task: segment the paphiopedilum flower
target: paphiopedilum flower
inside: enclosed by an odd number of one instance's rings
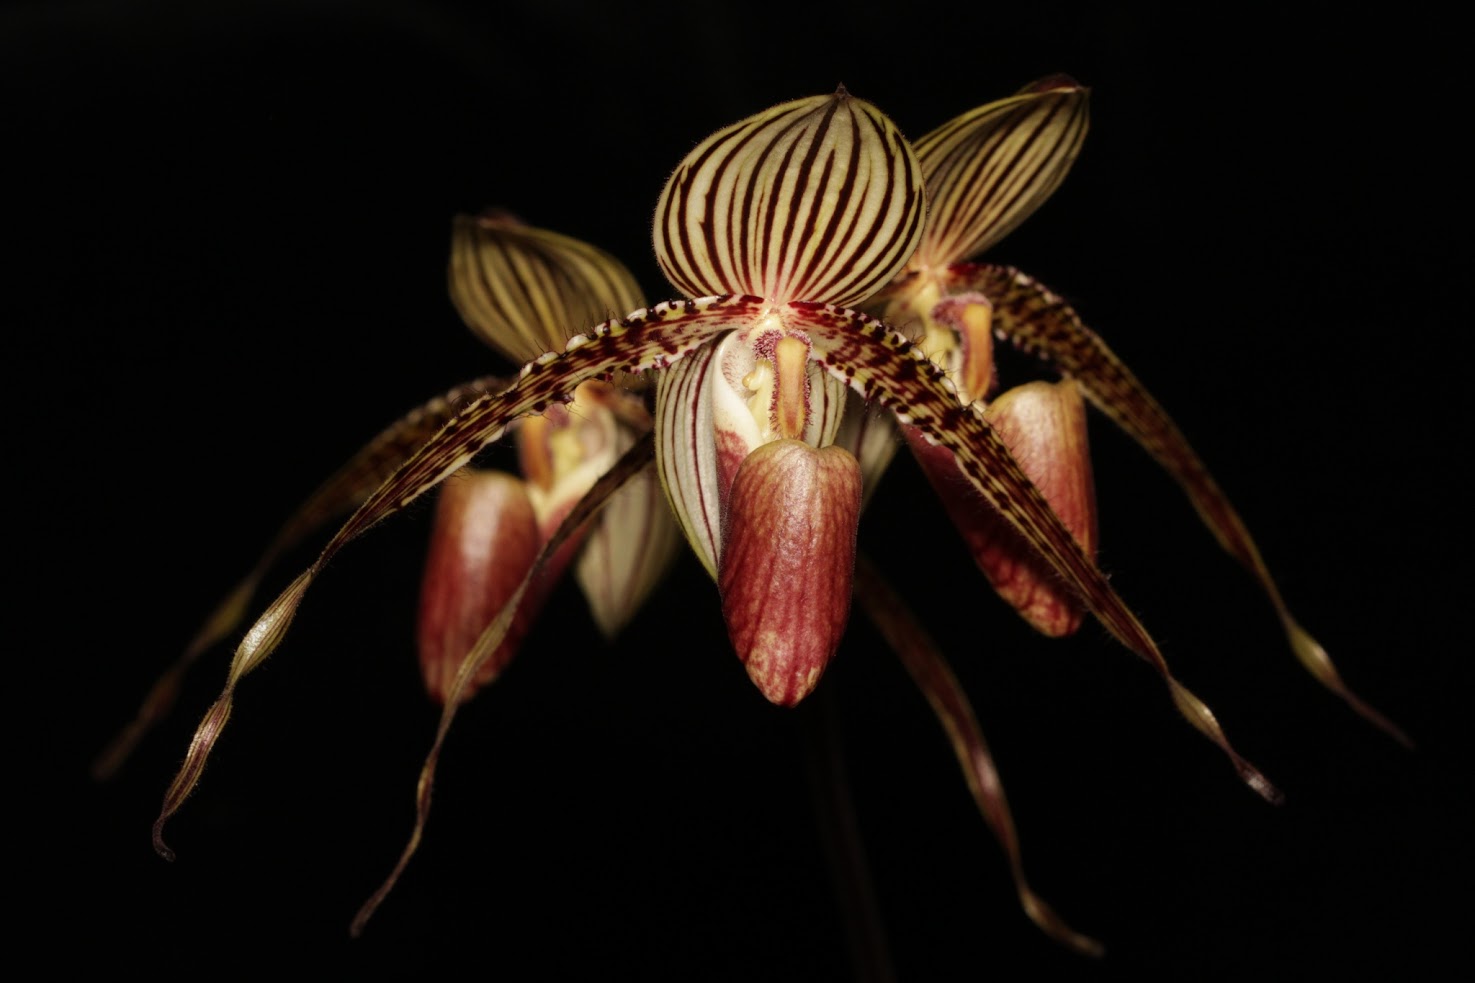
[[[469,469],[441,493],[422,591],[418,637],[421,663],[429,691],[440,702],[447,700],[464,656],[516,591],[543,547],[590,488],[652,425],[639,376],[614,382],[587,380],[576,387],[569,402],[522,421],[515,434],[521,477]],[[560,351],[573,333],[639,304],[639,289],[629,271],[608,253],[568,237],[528,226],[506,214],[492,213],[476,217],[460,216],[454,221],[449,279],[451,298],[464,321],[493,348],[515,362],[525,362],[546,351]],[[471,680],[470,687],[486,685],[505,667],[536,617],[557,575],[572,558],[576,576],[600,631],[611,638],[628,622],[674,558],[678,536],[649,468],[613,495],[597,518],[545,563],[543,573],[521,598],[507,636]]]
[[[1037,81],[1011,96],[956,117],[916,141],[915,148],[926,178],[930,208],[922,242],[899,277],[866,309],[906,331],[953,380],[963,403],[989,401],[997,382],[991,341],[994,335],[1038,359],[1063,377],[1053,390],[1008,391],[983,410],[1088,554],[1095,554],[1095,518],[1088,453],[1080,403],[1083,395],[1147,450],[1179,483],[1222,546],[1256,578],[1277,612],[1297,657],[1316,677],[1362,715],[1405,744],[1403,732],[1346,687],[1322,646],[1294,620],[1243,521],[1175,424],[1127,367],[1060,297],[1015,268],[972,262],[1037,209],[1057,188],[1076,159],[1087,131],[1089,91],[1071,78],[1059,74]],[[1080,622],[1078,597],[996,512],[971,508],[948,453],[910,438],[914,450],[991,583],[1036,627],[1052,636],[1073,631]]]
[[[852,594],[897,650],[945,724],[984,816],[1008,851],[1022,905],[1049,932],[1084,950],[1095,944],[1073,933],[1027,888],[1000,784],[966,698],[937,652],[853,546],[862,499],[891,443],[867,423],[883,412],[903,428],[925,466],[956,484],[943,497],[995,583],[1021,587],[1009,600],[1038,623],[1059,619],[1060,603],[1089,612],[1160,674],[1183,717],[1224,751],[1243,780],[1267,799],[1279,795],[1265,777],[1233,749],[1210,710],[1172,675],[1156,644],[1091,558],[1093,509],[1079,393],[1101,405],[1165,460],[1224,536],[1226,505],[1164,417],[1111,355],[1054,296],[1013,271],[959,264],[1022,220],[1063,176],[1085,130],[1085,90],[1065,80],[1049,80],[1013,98],[975,110],[912,147],[877,108],[844,92],[783,104],[718,132],[697,146],[672,175],[656,209],[654,246],[663,271],[687,298],[644,307],[569,338],[533,336],[530,345],[544,348],[505,386],[485,381],[435,405],[439,429],[407,450],[302,574],[262,613],[236,650],[225,689],[204,718],[155,825],[156,848],[167,854],[161,831],[192,789],[233,705],[235,686],[278,646],[311,583],[344,545],[448,479],[522,420],[552,427],[589,384],[657,372],[652,432],[588,469],[594,479],[550,531],[540,528],[537,555],[519,547],[511,565],[523,572],[479,634],[444,687],[445,707],[417,792],[419,819],[397,868],[354,923],[360,928],[414,852],[428,808],[435,761],[461,698],[516,630],[518,611],[579,528],[654,458],[679,527],[718,586],[733,645],[764,697],[790,705],[812,690],[840,642]],[[990,400],[994,370],[986,349],[995,330],[1057,364],[1067,381],[1021,387]],[[994,516],[1011,543],[986,542],[980,514]],[[1051,579],[1007,569],[1027,560]],[[525,509],[518,499],[496,507],[507,517]],[[845,420],[848,401],[865,412]],[[937,202],[927,219],[927,188]]]
[[[664,374],[657,393],[657,459],[674,511],[700,560],[719,581],[730,636],[754,683],[774,703],[792,706],[811,691],[840,642],[849,610],[861,487],[859,464],[850,452],[834,445],[846,402],[845,380],[824,371],[824,342],[816,345],[813,304],[850,305],[872,294],[896,273],[917,245],[924,217],[922,179],[916,159],[892,123],[872,107],[841,92],[837,96],[791,102],[717,132],[693,150],[668,182],[657,207],[654,231],[657,258],[671,282],[690,295],[741,295],[761,300],[751,315],[734,321],[731,332],[698,348]]]

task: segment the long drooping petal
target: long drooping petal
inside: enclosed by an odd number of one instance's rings
[[[459,707],[470,696],[469,690],[504,643],[530,590],[536,590],[553,562],[565,551],[575,533],[636,475],[648,472],[653,453],[653,438],[648,432],[627,450],[565,515],[500,611],[492,618],[473,646],[465,654],[450,685],[431,748],[423,762],[416,788],[416,820],[400,857],[382,885],[364,903],[350,925],[350,934],[357,938],[397,882],[417,850],[430,811],[434,779],[441,751]]]
[[[567,400],[580,382],[619,371],[636,372],[666,365],[725,329],[753,322],[765,306],[753,297],[717,298],[663,304],[602,325],[586,335],[571,338],[563,354],[549,353],[524,367],[513,384],[503,392],[483,395],[467,404],[363,502],[316,559],[262,614],[235,651],[225,687],[195,732],[184,764],[167,791],[154,830],[154,848],[167,859],[173,855],[162,839],[163,826],[191,792],[230,713],[236,686],[280,644],[310,584],[340,549],[379,522],[407,506],[497,440],[514,420]]]
[[[93,775],[100,779],[112,776],[147,731],[170,711],[185,672],[204,652],[237,629],[245,615],[262,579],[281,556],[321,529],[328,522],[360,504],[469,400],[505,387],[505,378],[487,376],[457,387],[419,407],[382,431],[300,505],[273,539],[250,572],[239,582],[212,612],[175,663],[153,685],[131,723],[113,739],[93,765]]]
[[[1016,347],[1039,358],[1076,380],[1090,400],[1135,440],[1177,481],[1221,546],[1256,579],[1274,607],[1298,659],[1326,687],[1340,696],[1359,714],[1405,745],[1412,744],[1402,730],[1346,687],[1324,648],[1295,621],[1244,522],[1171,418],[1101,338],[1088,328],[1070,305],[1034,279],[1009,266],[959,264],[947,271],[949,290],[982,292],[993,300],[995,328]]]
[[[916,248],[922,231],[924,204],[921,170],[911,149],[892,122],[871,104],[851,96],[842,88],[834,94],[784,103],[717,132],[697,146],[678,167],[661,194],[653,224],[657,259],[670,281],[687,296],[730,293],[758,296],[775,303],[799,300],[850,305],[876,292],[899,270]]]
[[[855,585],[857,599],[924,694],[948,736],[976,804],[1006,854],[1021,906],[1030,919],[1051,937],[1086,955],[1099,956],[1104,952],[1099,942],[1072,930],[1030,886],[1024,874],[1020,846],[1001,781],[969,699],[938,648],[870,561],[863,555],[857,558]]]
[[[1174,677],[1154,641],[1053,511],[976,408],[961,405],[951,381],[905,338],[871,317],[825,305],[789,304],[782,311],[792,327],[802,327],[813,341],[815,358],[867,400],[873,400],[889,408],[901,423],[914,425],[930,439],[952,450],[961,469],[989,506],[999,511],[1044,557],[1053,570],[1079,593],[1083,602],[1114,636],[1154,667],[1165,682],[1177,708],[1190,723],[1223,750],[1247,785],[1269,800],[1278,801],[1281,795],[1259,770],[1235,751],[1209,708]]]
[[[940,267],[981,254],[1026,219],[1052,194],[1076,160],[1087,132],[1089,91],[1065,75],[1057,75],[1035,82],[1014,96],[981,106],[950,121],[915,141],[914,147],[924,173],[929,202],[929,214],[921,245],[909,265],[913,270]]]

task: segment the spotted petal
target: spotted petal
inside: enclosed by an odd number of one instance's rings
[[[114,774],[144,735],[171,710],[185,673],[204,653],[239,627],[263,577],[286,552],[300,545],[328,523],[361,503],[456,412],[457,408],[477,396],[506,387],[506,380],[489,376],[459,386],[417,408],[381,432],[328,479],[292,514],[250,571],[215,608],[175,663],[154,683],[131,722],[108,745],[93,764],[93,776],[104,779]]]
[[[1071,306],[1033,278],[1007,266],[959,264],[947,270],[948,291],[979,291],[992,298],[996,329],[1016,347],[1041,359],[1078,382],[1086,396],[1134,439],[1177,481],[1222,547],[1256,579],[1274,607],[1298,659],[1326,687],[1343,698],[1353,710],[1405,745],[1412,744],[1400,728],[1347,687],[1323,647],[1295,621],[1243,520],[1171,418],[1105,342],[1086,326]]]
[[[976,407],[962,405],[953,384],[909,340],[871,317],[825,305],[789,304],[783,311],[793,327],[804,326],[824,367],[866,399],[888,407],[902,424],[913,424],[930,440],[952,451],[961,470],[987,504],[999,512],[1043,557],[1053,571],[1079,594],[1083,603],[1116,638],[1154,667],[1164,681],[1176,706],[1187,721],[1222,749],[1246,784],[1270,801],[1279,801],[1280,793],[1258,769],[1234,750],[1210,709],[1175,678],[1154,641],[1050,507]]]
[[[299,575],[259,618],[237,648],[224,689],[198,727],[181,770],[167,790],[161,812],[154,825],[154,848],[166,858],[174,855],[161,839],[164,825],[192,791],[232,709],[235,689],[241,680],[261,664],[282,641],[310,584],[339,551],[380,521],[402,510],[500,438],[514,421],[526,415],[540,413],[552,404],[568,401],[579,383],[619,371],[638,372],[665,365],[735,324],[749,324],[763,309],[751,298],[709,298],[705,300],[663,304],[596,327],[590,334],[572,337],[562,354],[548,353],[523,368],[514,383],[503,392],[483,395],[466,405],[364,501],[306,571]]]

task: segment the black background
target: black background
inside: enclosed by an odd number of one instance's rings
[[[95,955],[168,975],[286,961],[346,971],[468,968],[504,978],[850,979],[804,763],[806,721],[834,714],[899,979],[1125,976],[1277,979],[1311,971],[1425,975],[1464,929],[1464,735],[1468,440],[1463,167],[1454,147],[1464,119],[1449,28],[1402,7],[1397,26],[1345,14],[1163,13],[1140,9],[831,7],[513,5],[138,2],[11,5],[0,16],[7,141],[6,252],[11,504],[12,889],[23,913],[18,935],[60,964]],[[1143,453],[1104,425],[1094,429],[1105,570],[1236,741],[1288,794],[1283,808],[1265,807],[1176,715],[1157,678],[1093,625],[1063,643],[1037,639],[988,594],[909,461],[897,464],[859,534],[951,655],[997,755],[1035,886],[1078,928],[1105,940],[1109,957],[1095,964],[1052,945],[1018,913],[1005,867],[919,694],[859,618],[812,707],[788,714],[762,702],[728,650],[715,592],[690,556],[617,645],[601,643],[575,589],[565,584],[515,666],[459,718],[443,763],[426,845],[363,939],[348,941],[347,920],[399,853],[436,712],[420,694],[410,633],[428,509],[414,509],[347,550],[314,587],[285,646],[247,683],[201,787],[169,828],[177,863],[154,857],[147,830],[194,725],[224,677],[225,650],[192,674],[178,709],[112,784],[91,784],[87,764],[297,501],[383,424],[455,382],[505,367],[462,328],[444,293],[449,217],[495,204],[624,256],[654,300],[668,296],[648,246],[649,215],[667,173],[700,137],[774,102],[845,86],[884,108],[909,136],[1057,70],[1093,86],[1092,133],[1075,171],[1050,203],[992,253],[1064,292],[1174,414],[1247,519],[1296,613],[1333,653],[1351,684],[1410,730],[1421,747],[1410,755],[1352,716],[1294,664],[1268,606]],[[274,591],[311,558],[301,553],[267,585]]]

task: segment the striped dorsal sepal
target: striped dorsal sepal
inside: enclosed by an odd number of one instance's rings
[[[612,255],[580,240],[531,226],[504,212],[491,212],[477,216],[461,215],[454,218],[448,279],[452,302],[467,325],[490,346],[518,365],[529,362],[546,352],[561,352],[569,337],[643,305],[642,294],[632,274]]]
[[[922,243],[910,265],[914,268],[933,268],[977,256],[1002,239],[1029,216],[1054,192],[1077,158],[1087,132],[1089,91],[1067,76],[1059,75],[1038,81],[1010,97],[981,106],[946,123],[916,141],[915,149],[923,170],[929,201],[929,215]]]
[[[851,305],[878,291],[904,265],[919,243],[925,210],[921,168],[912,150],[893,123],[871,104],[851,96],[842,87],[834,94],[784,103],[717,132],[697,146],[677,168],[660,196],[653,225],[657,258],[668,279],[685,295],[748,294],[777,303],[797,300]]]

